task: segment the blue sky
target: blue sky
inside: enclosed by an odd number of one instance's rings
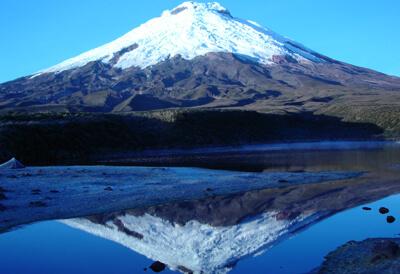
[[[133,0],[23,0],[0,0],[0,15],[0,82],[11,80],[15,78],[33,73],[90,49],[111,41],[151,18],[160,15],[163,10],[173,8],[183,1],[165,0],[137,1]],[[334,58],[357,65],[367,67],[393,75],[400,76],[400,1],[396,0],[245,0],[219,0],[221,4],[230,10],[234,16],[255,21],[297,41],[316,51]]]

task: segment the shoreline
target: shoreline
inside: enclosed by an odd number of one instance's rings
[[[163,168],[141,167],[72,166],[68,167],[52,167],[42,168],[38,167],[15,170],[0,171],[1,185],[5,198],[0,203],[4,207],[0,216],[0,230],[27,223],[51,219],[62,219],[133,208],[146,207],[176,201],[194,200],[203,198],[230,195],[264,189],[274,189],[355,179],[363,176],[363,172],[281,172],[259,173],[209,170],[197,168]]]
[[[370,149],[381,148],[387,146],[391,146],[400,147],[400,142],[396,140],[311,140],[309,141],[277,142],[276,142],[242,145],[230,146],[231,145],[223,146],[212,146],[188,148],[158,149],[149,149],[138,152],[132,152],[122,153],[119,155],[128,157],[165,156],[179,156],[203,154],[236,153],[259,152],[269,152],[295,150],[305,150],[309,151],[318,150],[341,150],[364,149]],[[121,156],[113,156],[117,158]]]
[[[198,110],[194,111],[165,113],[148,115],[121,115],[66,114],[62,115],[54,113],[29,115],[18,114],[5,116],[0,116],[0,142],[2,146],[0,153],[0,161],[5,161],[14,157],[29,165],[63,163],[74,163],[79,164],[93,162],[100,158],[113,158],[117,155],[134,155],[138,153],[151,153],[156,150],[164,154],[166,149],[174,151],[183,152],[187,149],[213,150],[225,147],[257,146],[261,144],[269,144],[328,141],[383,141],[390,137],[383,129],[374,124],[362,122],[349,122],[334,116],[327,116],[322,114],[306,113],[271,114],[252,111],[226,110]]]
[[[255,144],[239,145],[211,146],[187,148],[174,148],[148,149],[140,151],[131,151],[120,153],[103,153],[102,156],[93,156],[84,161],[80,160],[67,159],[55,162],[42,162],[30,164],[30,166],[40,167],[53,166],[99,166],[103,165],[108,166],[142,166],[133,162],[137,161],[140,162],[145,166],[153,166],[146,163],[148,159],[151,163],[153,159],[158,158],[162,161],[157,160],[153,167],[161,167],[163,162],[168,165],[167,157],[179,158],[192,157],[204,156],[211,157],[216,157],[230,154],[263,153],[274,153],[294,151],[296,152],[303,151],[311,152],[314,151],[338,151],[365,150],[387,148],[400,148],[400,141],[394,140],[312,140],[308,141],[278,142],[272,142]],[[183,167],[178,160],[177,166]]]
[[[362,241],[350,241],[344,244],[327,254],[324,261],[321,266],[310,272],[309,274],[335,273],[339,272],[344,274],[357,273],[398,273],[400,266],[400,238],[369,238]]]

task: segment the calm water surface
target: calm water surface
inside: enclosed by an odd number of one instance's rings
[[[361,240],[372,237],[398,237],[400,230],[400,178],[400,147],[393,143],[365,148],[341,147],[317,149],[296,148],[283,150],[227,152],[212,155],[204,154],[168,157],[168,165],[180,165],[260,172],[277,171],[318,171],[336,170],[367,171],[366,176],[354,181],[295,187],[271,190],[261,190],[225,197],[212,197],[198,201],[183,201],[142,209],[135,209],[84,217],[70,220],[41,222],[0,234],[0,274],[50,273],[153,273],[149,266],[155,261],[161,261],[170,267],[161,273],[189,272],[202,270],[207,273],[305,273],[319,266],[326,254],[349,240]],[[397,220],[392,224],[387,223],[384,215],[379,214],[378,209],[382,206],[388,207]],[[371,207],[371,211],[362,210],[363,205]]]

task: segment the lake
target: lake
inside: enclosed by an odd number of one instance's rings
[[[93,211],[81,204],[82,208],[73,213],[74,218],[56,218],[72,212],[48,213],[45,208],[21,208],[19,212],[26,213],[27,218],[13,222],[12,207],[0,214],[4,232],[0,236],[0,256],[1,274],[46,273],[154,273],[150,266],[157,261],[166,266],[162,273],[272,273],[307,273],[319,266],[326,254],[350,240],[361,240],[372,237],[398,237],[400,232],[399,219],[392,223],[387,223],[386,216],[379,213],[378,209],[383,206],[390,209],[389,215],[400,218],[397,214],[400,210],[400,176],[400,146],[396,143],[331,143],[256,146],[234,149],[202,150],[182,153],[176,152],[158,157],[140,157],[127,161],[132,165],[194,167],[181,173],[175,171],[174,175],[186,182],[196,175],[207,184],[214,178],[216,183],[229,182],[219,178],[219,170],[230,172],[243,179],[241,173],[246,174],[245,181],[270,179],[269,174],[279,174],[280,184],[267,187],[247,188],[228,193],[224,191],[213,193],[217,187],[210,185],[203,191],[207,194],[186,199],[179,198],[132,207],[122,206]],[[26,180],[35,176],[38,170],[32,169],[14,176]],[[324,172],[323,180],[319,177],[308,183],[302,184],[295,180],[312,176]],[[11,188],[16,179],[7,175],[0,178],[6,179],[4,187]],[[108,174],[96,175],[107,182],[116,179]],[[157,185],[153,184],[149,191],[157,192]],[[296,176],[282,179],[285,174]],[[28,221],[29,215],[38,217]],[[112,204],[114,198],[110,198],[107,202]],[[294,184],[286,183],[295,178]],[[12,197],[12,191],[5,194]],[[78,214],[88,211],[92,214]],[[200,172],[191,176],[192,171]],[[84,174],[88,174],[90,169],[85,170]],[[65,186],[57,185],[59,190]]]

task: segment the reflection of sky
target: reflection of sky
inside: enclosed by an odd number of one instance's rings
[[[370,204],[373,209],[372,211],[362,211],[362,206],[340,213],[313,226],[292,238],[280,244],[258,257],[246,259],[240,262],[232,273],[257,273],[261,270],[265,273],[272,273],[276,274],[285,273],[291,274],[307,272],[319,265],[322,261],[325,255],[339,246],[350,240],[362,240],[367,238],[382,237],[397,237],[400,232],[400,215],[396,216],[400,211],[400,195],[395,195]],[[386,216],[379,214],[378,207],[385,206],[389,208],[393,214],[398,220],[392,224],[386,224]]]
[[[43,222],[9,233],[0,235],[0,274],[81,274],[85,273],[108,274],[127,274],[144,273],[143,268],[148,267],[153,262],[144,257],[118,244],[69,227],[61,223],[55,222]],[[161,273],[173,273],[168,270]],[[149,269],[146,273],[153,273]]]
[[[69,227],[57,222],[46,222],[37,224],[6,234],[0,235],[0,262],[2,274],[19,274],[36,273],[40,274],[53,273],[65,274],[76,273],[116,273],[120,274],[129,273],[143,273],[143,268],[148,266],[153,262],[124,247],[115,243]],[[267,252],[255,258],[248,258],[240,261],[232,273],[260,273],[261,269],[264,273],[303,273],[310,270],[321,263],[324,256],[338,246],[350,240],[360,240],[371,237],[395,237],[400,231],[399,223],[400,217],[395,215],[400,209],[400,195],[396,195],[371,204],[373,211],[364,211],[359,207],[338,214],[311,227],[292,238],[281,243]],[[393,224],[386,224],[385,217],[376,211],[381,206],[387,206],[399,220]]]

